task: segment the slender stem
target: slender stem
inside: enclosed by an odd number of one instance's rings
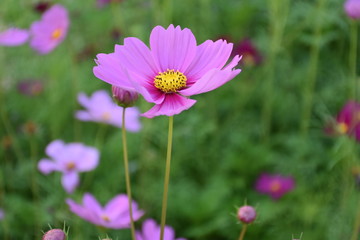
[[[239,240],[243,240],[247,229],[248,224],[244,224],[240,235],[239,238]]]
[[[356,70],[357,50],[357,22],[353,20],[351,22],[351,32],[350,46],[349,61],[351,74],[350,91],[350,97],[355,99],[358,97],[357,94],[357,89],[356,82],[357,84],[356,77]]]
[[[172,145],[173,125],[173,116],[170,116],[169,119],[168,139],[167,151],[166,164],[165,176],[164,183],[164,188],[162,204],[161,226],[160,239],[161,240],[165,239],[164,238],[164,231],[166,219],[167,200],[168,194],[168,189],[170,173],[171,157]]]
[[[129,172],[128,159],[127,147],[126,130],[126,125],[125,119],[126,109],[124,106],[122,116],[122,133],[123,151],[123,155],[125,172],[126,188],[128,197],[129,205],[129,210],[131,227],[131,231],[132,239],[135,240],[135,229],[133,217],[132,204],[132,199],[131,188]]]
[[[359,204],[358,208],[357,212],[358,210],[357,214],[356,219],[354,223],[354,226],[352,235],[351,240],[357,240],[359,235],[360,223],[360,204]]]

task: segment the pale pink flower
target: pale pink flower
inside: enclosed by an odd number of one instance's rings
[[[194,105],[196,101],[188,98],[190,96],[214,90],[232,79],[240,73],[240,69],[233,70],[240,60],[240,56],[235,56],[231,62],[226,65],[234,45],[223,40],[219,40],[215,42],[208,40],[198,46],[195,38],[191,31],[186,28],[182,30],[179,26],[175,27],[171,25],[166,29],[160,26],[156,26],[152,31],[150,38],[150,49],[141,41],[137,38],[132,37],[124,39],[124,45],[115,45],[115,52],[108,54],[97,54],[96,65],[93,70],[96,77],[110,84],[123,88],[127,90],[136,91],[144,97],[147,102],[155,103],[154,107],[142,115],[150,118],[160,115],[165,115],[170,116],[178,114]]]
[[[143,222],[142,229],[142,231],[136,231],[136,240],[156,240],[160,238],[160,226],[158,225],[157,224],[155,220],[151,219],[148,219]],[[165,225],[164,234],[164,240],[187,240],[183,238],[175,238],[175,232],[172,227],[166,226]]]
[[[30,46],[40,54],[46,54],[50,52],[62,42],[65,38],[67,34],[69,23],[68,12],[61,4],[56,4],[47,10],[42,16],[41,20],[37,21],[32,24],[30,29],[32,38],[31,37]]]
[[[23,44],[26,43],[29,37],[29,33],[28,30],[21,29],[15,28],[10,28],[2,32],[0,32],[0,46],[18,46]]]
[[[116,104],[108,93],[104,90],[98,90],[88,97],[83,93],[78,93],[78,102],[87,110],[81,110],[76,112],[76,118],[83,121],[88,121],[99,122],[113,125],[120,128],[122,127],[122,120],[123,108],[117,105]],[[140,118],[140,114],[139,110],[135,107],[129,107],[126,111],[126,130],[133,132],[138,132],[141,128]]]
[[[83,197],[82,204],[78,204],[70,199],[65,200],[69,206],[71,211],[77,215],[85,220],[90,222],[98,226],[102,226],[108,228],[117,229],[126,228],[130,228],[129,200],[126,194],[120,194],[116,196],[107,203],[105,207],[102,207],[94,197],[92,194],[86,193]],[[143,211],[138,208],[137,203],[133,200],[132,205],[133,217],[134,221],[138,220],[144,213]]]
[[[347,0],[344,5],[344,9],[347,15],[351,18],[356,19],[360,19],[360,0]]]
[[[38,169],[44,174],[48,174],[54,171],[59,171],[63,173],[61,181],[63,186],[68,193],[72,193],[79,183],[79,177],[78,173],[81,172],[91,171],[97,167],[99,160],[99,153],[97,149],[93,147],[86,146],[81,143],[72,143],[66,144],[60,140],[55,140],[49,144],[46,148],[46,153],[51,159],[44,158],[39,161],[38,165]]]

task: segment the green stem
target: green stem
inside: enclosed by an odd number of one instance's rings
[[[161,226],[160,239],[161,240],[165,239],[164,238],[164,231],[166,219],[166,213],[167,205],[168,191],[170,172],[171,158],[173,129],[173,116],[170,116],[169,119],[168,139],[167,151],[166,164],[165,175],[164,184],[164,188],[162,204]]]
[[[241,232],[239,238],[239,240],[243,240],[247,229],[248,224],[244,224]]]
[[[356,219],[354,223],[354,226],[352,234],[351,240],[357,240],[358,238],[360,226],[360,202],[358,208],[357,212]]]
[[[124,106],[122,116],[122,132],[123,152],[124,164],[125,172],[126,188],[128,197],[129,205],[129,210],[131,227],[131,231],[132,239],[136,240],[135,235],[135,229],[133,217],[132,204],[132,199],[131,186],[129,173],[128,158],[127,147],[126,128],[125,116],[126,112],[126,108]]]
[[[357,90],[356,71],[357,51],[357,22],[353,20],[351,22],[351,32],[350,47],[349,60],[351,76],[350,88],[350,97],[354,99],[358,98],[357,97]]]

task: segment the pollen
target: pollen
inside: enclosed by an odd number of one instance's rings
[[[76,166],[74,162],[70,162],[66,164],[66,170],[70,171],[71,170],[75,168]]]
[[[154,79],[154,83],[155,87],[166,93],[175,92],[176,92],[180,89],[186,87],[187,78],[184,74],[178,71],[172,70],[168,70],[166,71],[158,74]]]
[[[340,134],[344,134],[348,132],[349,128],[347,124],[345,123],[339,123],[336,128],[337,130]]]
[[[55,29],[52,33],[51,37],[54,41],[55,40],[61,37],[62,33],[62,30],[59,28]]]
[[[109,222],[110,220],[110,218],[106,215],[104,215],[100,217],[106,222]]]
[[[104,112],[101,116],[101,118],[105,121],[109,121],[111,118],[111,114],[108,112]]]
[[[270,185],[270,189],[272,192],[276,192],[280,190],[281,189],[281,185],[279,181],[273,181]]]

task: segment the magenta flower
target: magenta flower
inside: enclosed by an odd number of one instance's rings
[[[273,199],[277,199],[281,198],[284,194],[292,190],[295,186],[295,182],[293,178],[291,177],[286,177],[279,175],[272,175],[265,173],[264,173],[257,179],[256,186],[256,190],[264,194],[270,195]]]
[[[82,205],[77,204],[77,203],[70,199],[65,200],[69,206],[71,211],[83,219],[96,225],[114,229],[130,228],[130,224],[129,203],[128,198],[126,194],[121,194],[116,196],[107,203],[105,207],[102,207],[94,197],[92,194],[86,193],[83,198]],[[133,218],[136,222],[144,213],[142,210],[138,209],[137,203],[134,200],[132,204]]]
[[[360,141],[360,105],[358,102],[352,101],[348,101],[343,107],[337,116],[335,122],[333,122],[326,127],[326,132],[332,135],[345,135],[345,134],[355,138],[358,141]]]
[[[242,55],[242,62],[245,66],[246,65],[252,66],[261,64],[262,60],[262,57],[259,52],[250,39],[246,38],[241,41],[235,46],[232,54],[235,55]]]
[[[62,178],[62,184],[65,189],[68,193],[72,193],[79,183],[79,178],[78,173],[81,172],[91,171],[97,167],[99,160],[99,153],[97,149],[83,145],[82,143],[72,143],[66,144],[60,140],[55,140],[49,144],[46,148],[46,154],[52,159],[41,159],[38,164],[38,170],[44,174],[48,174],[54,171],[59,171],[63,173]]]
[[[142,115],[149,118],[160,115],[165,115],[170,116],[178,114],[194,105],[196,101],[188,98],[190,96],[214,90],[232,79],[240,73],[240,69],[233,70],[240,60],[240,56],[236,56],[229,64],[225,65],[228,60],[232,50],[232,44],[223,40],[219,40],[215,42],[208,40],[197,46],[195,37],[190,30],[186,28],[182,30],[179,26],[175,28],[172,24],[166,29],[160,26],[156,26],[152,31],[150,38],[150,50],[144,43],[135,37],[125,38],[124,45],[115,45],[115,52],[108,54],[97,54],[96,65],[93,70],[96,77],[110,84],[123,88],[127,90],[136,91],[144,97],[147,102],[155,103],[155,106]]]
[[[107,92],[103,90],[100,90],[93,93],[92,96],[88,97],[83,93],[78,94],[78,102],[87,110],[76,111],[76,118],[83,121],[88,121],[99,122],[113,125],[120,128],[122,127],[122,118],[123,108],[115,104],[115,103]],[[140,114],[139,110],[134,107],[129,107],[126,111],[126,129],[133,132],[138,132],[141,128],[141,124],[139,120]]]
[[[68,12],[62,5],[56,4],[47,10],[42,16],[41,20],[37,21],[32,24],[30,29],[32,37],[30,42],[30,46],[40,54],[46,54],[50,52],[64,40],[67,34],[69,23]]]
[[[138,231],[136,231],[136,240],[156,240],[160,238],[160,226],[152,219],[148,219],[146,220],[145,220],[142,226],[142,232]],[[175,239],[175,234],[174,229],[168,226],[165,226],[164,233],[164,240],[185,240],[184,238],[177,238]]]
[[[15,28],[10,28],[2,32],[0,32],[0,46],[18,46],[23,44],[26,43],[29,37],[29,33],[28,30],[21,29]]]
[[[356,19],[360,19],[360,0],[347,0],[344,5],[344,9],[347,15],[351,18]]]

